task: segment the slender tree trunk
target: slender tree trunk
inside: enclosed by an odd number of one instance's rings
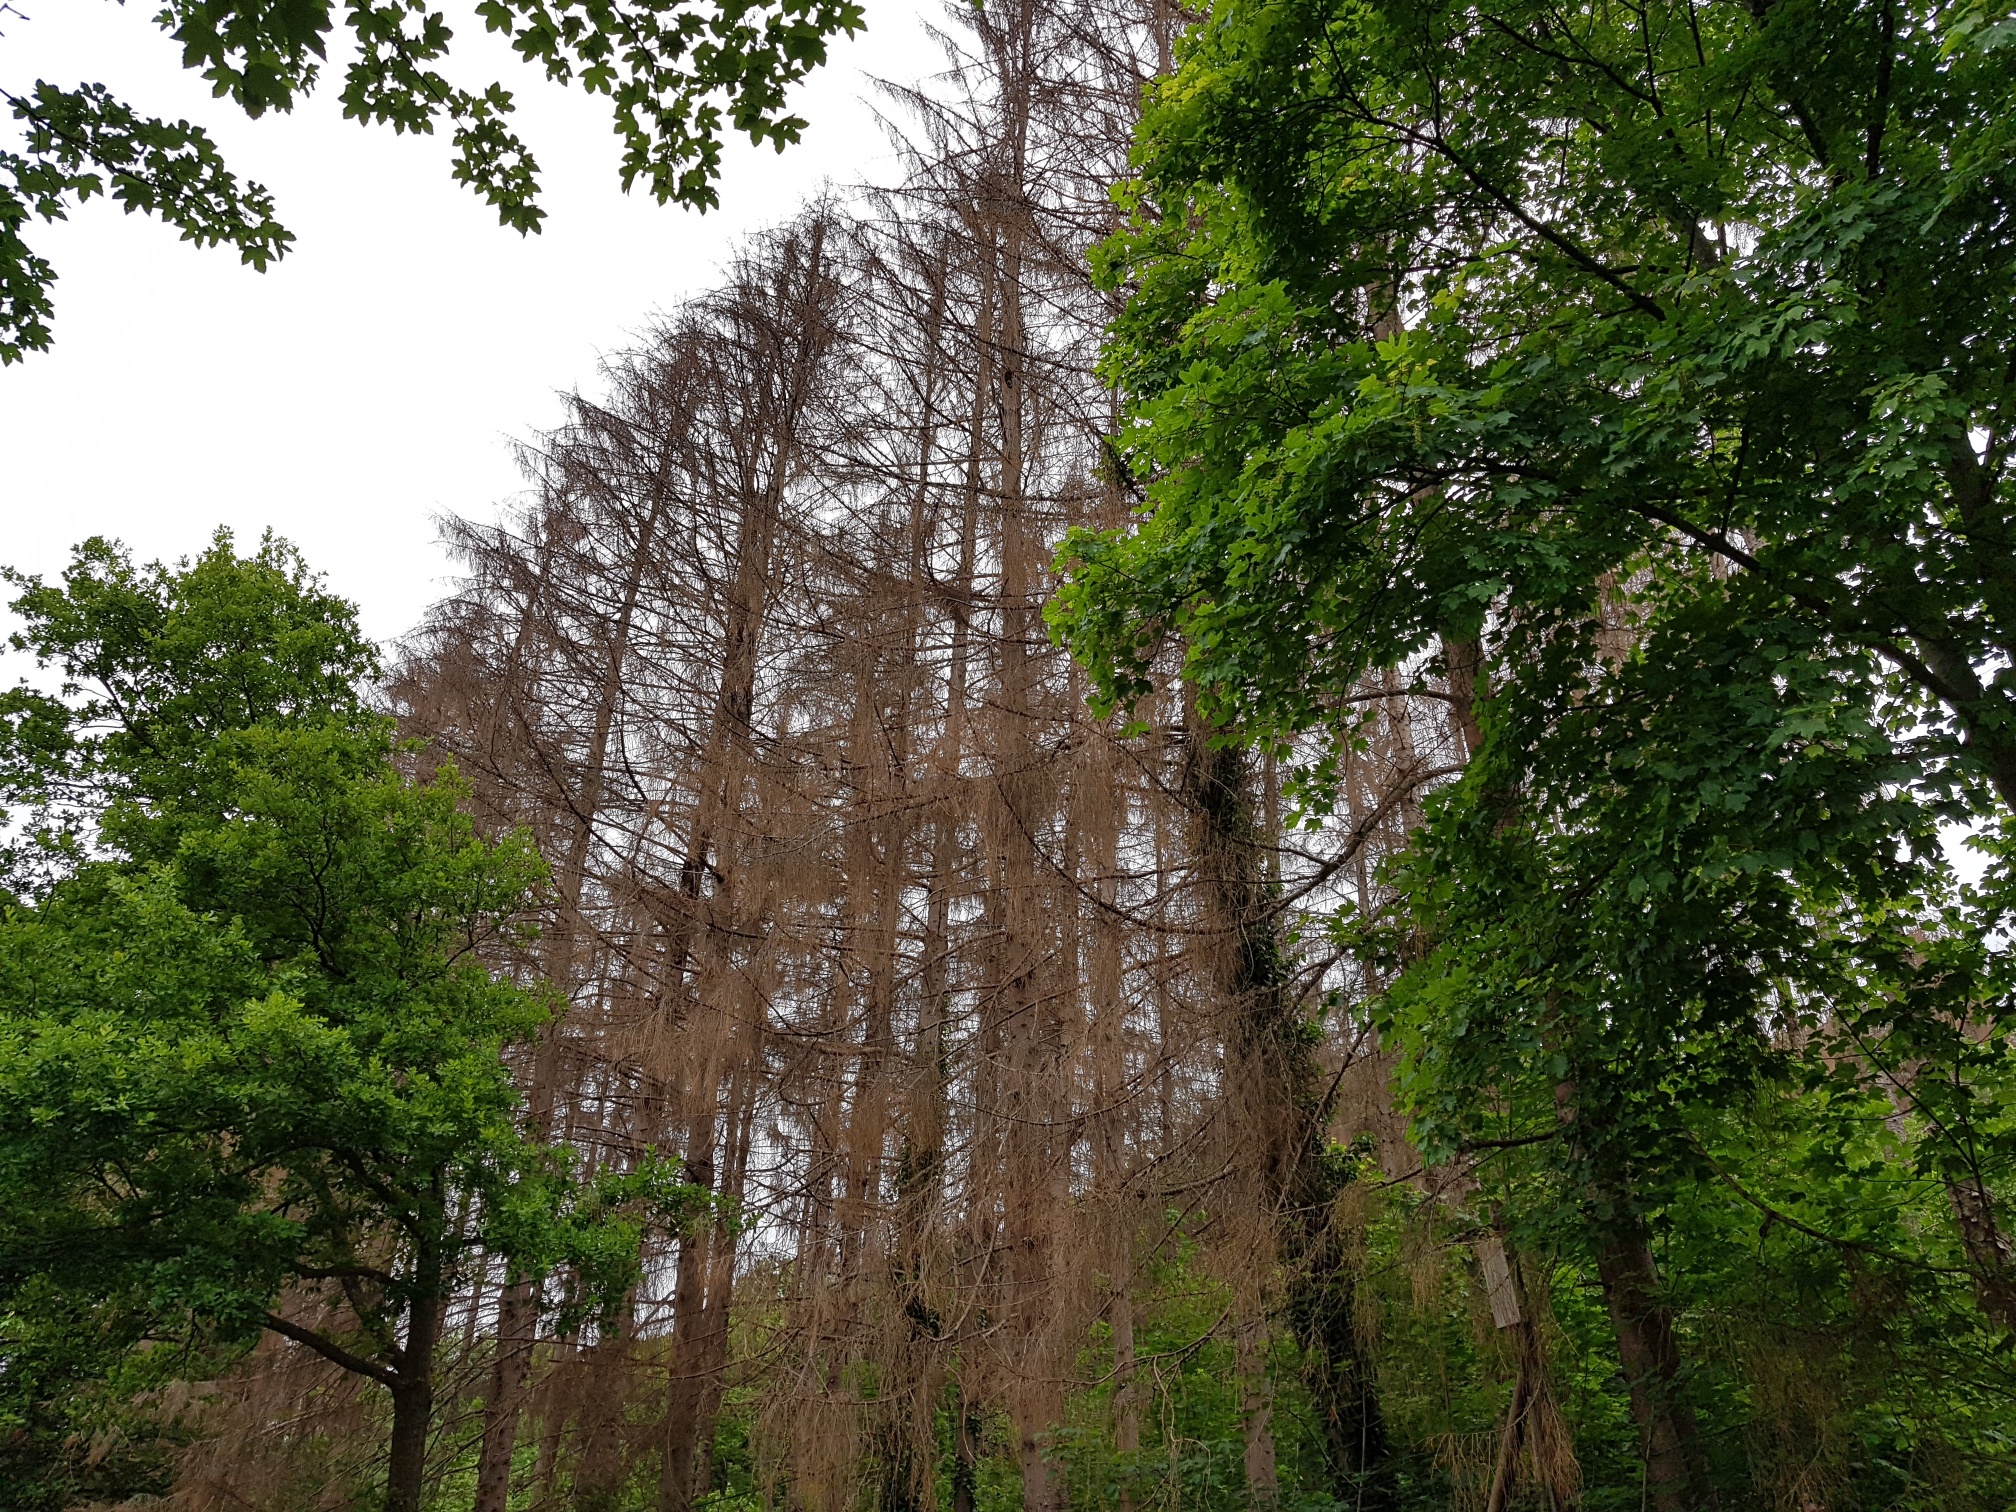
[[[1240,1387],[1245,1479],[1249,1509],[1269,1508],[1278,1502],[1280,1491],[1275,1440],[1272,1429],[1273,1387],[1267,1355],[1266,1322],[1255,1300],[1241,1310],[1235,1323],[1235,1360]]]
[[[1494,1462],[1493,1477],[1487,1492],[1486,1512],[1506,1512],[1514,1489],[1518,1462],[1525,1440],[1527,1420],[1531,1407],[1533,1379],[1523,1365],[1515,1379],[1514,1392],[1501,1428],[1499,1443]]]
[[[1135,1494],[1136,1460],[1140,1450],[1140,1406],[1138,1395],[1136,1342],[1131,1297],[1123,1290],[1113,1297],[1112,1312],[1116,1386],[1113,1399],[1115,1449],[1123,1462],[1119,1501],[1121,1512],[1134,1512],[1138,1505]]]
[[[961,1387],[955,1394],[953,1433],[954,1462],[951,1476],[952,1512],[975,1512],[977,1495],[977,1425],[972,1406]]]
[[[474,1512],[506,1512],[511,1472],[526,1383],[529,1376],[535,1342],[537,1303],[532,1282],[519,1282],[506,1288],[499,1301],[496,1357],[485,1402],[484,1430],[480,1448]]]
[[[1191,703],[1185,710],[1185,777],[1196,825],[1194,851],[1216,953],[1213,974],[1227,1014],[1228,1103],[1252,1166],[1253,1200],[1269,1219],[1285,1285],[1284,1309],[1303,1348],[1307,1384],[1330,1461],[1333,1495],[1355,1507],[1384,1506],[1389,1498],[1389,1446],[1367,1346],[1359,1333],[1355,1313],[1355,1280],[1330,1220],[1333,1197],[1321,1156],[1328,1111],[1320,1070],[1309,1050],[1305,1026],[1284,971],[1271,890],[1264,877],[1265,838],[1256,820],[1248,753],[1235,742],[1213,747],[1213,731]]]
[[[658,1504],[659,1512],[688,1512],[695,1496],[697,1475],[696,1463],[703,1383],[701,1372],[706,1351],[700,1337],[711,1321],[704,1316],[704,1285],[687,1286],[687,1272],[705,1273],[704,1253],[694,1253],[689,1261],[687,1248],[682,1246],[679,1283],[675,1296],[675,1311],[685,1304],[680,1316],[692,1326],[675,1334],[665,1422]]]
[[[1642,1441],[1649,1498],[1657,1512],[1687,1512],[1708,1504],[1703,1448],[1694,1416],[1680,1392],[1681,1362],[1670,1311],[1663,1300],[1650,1245],[1642,1230],[1622,1225],[1599,1240],[1598,1269]]]
[[[727,1379],[733,1292],[738,1254],[737,1237],[732,1229],[715,1229],[708,1251],[708,1289],[697,1364],[698,1394],[691,1478],[696,1498],[711,1490],[713,1447]],[[745,1193],[752,1142],[756,1077],[746,1057],[730,1082],[727,1114],[726,1163],[717,1188],[730,1205],[740,1204]]]
[[[697,1225],[680,1240],[674,1295],[674,1330],[663,1433],[664,1438],[658,1504],[659,1512],[689,1512],[695,1491],[695,1459],[708,1348],[704,1336],[713,1324],[706,1311],[712,1230]],[[688,1180],[711,1187],[714,1179],[713,1138],[715,1103],[711,1086],[706,1090],[705,1123],[697,1115],[691,1120],[686,1167]]]
[[[699,766],[702,781],[680,878],[681,903],[697,936],[692,954],[692,1001],[720,1023],[724,1041],[689,1072],[684,1148],[688,1180],[717,1191],[722,1088],[737,1088],[760,1043],[763,1015],[733,952],[755,927],[741,894],[746,795],[756,764],[754,717],[758,659],[775,589],[773,558],[801,443],[800,426],[820,361],[834,338],[828,305],[834,292],[825,254],[827,221],[821,216],[775,273],[775,288],[739,290],[755,363],[766,376],[749,400],[755,411],[734,482],[738,504],[722,631],[721,666]],[[701,1487],[714,1394],[726,1353],[735,1251],[729,1235],[705,1228],[682,1238],[675,1285],[673,1343],[661,1442],[658,1512],[687,1512]],[[734,1139],[735,1108],[731,1092],[728,1135]]]
[[[920,777],[909,761],[916,719],[915,674],[930,602],[931,486],[943,350],[947,257],[942,245],[927,268],[928,299],[923,330],[915,480],[911,498],[902,631],[892,672],[902,689],[882,802],[903,809],[885,841],[883,927],[878,927],[870,992],[869,1054],[878,1063],[862,1067],[872,1077],[879,1102],[895,1101],[900,1137],[896,1156],[894,1230],[889,1282],[902,1321],[895,1324],[880,1447],[882,1512],[922,1512],[932,1502],[927,1488],[934,1475],[935,1325],[925,1287],[925,1238],[938,1188],[944,1126],[937,1065],[947,1009],[945,947],[951,838],[942,817],[933,824],[915,1038],[908,1057],[902,1055],[891,1020],[900,969],[898,930],[902,896],[915,882],[911,859],[913,831],[924,819],[900,799],[904,789]]]
[[[555,1338],[551,1346],[551,1364],[544,1384],[543,1409],[533,1468],[534,1504],[543,1508],[554,1503],[568,1418],[561,1388],[566,1369],[577,1362],[580,1352],[578,1335],[571,1332]]]
[[[1630,1214],[1628,1182],[1618,1173],[1599,1170],[1586,1193],[1598,1272],[1641,1440],[1648,1499],[1657,1512],[1690,1512],[1711,1503],[1704,1448],[1694,1416],[1681,1391],[1682,1364],[1671,1314],[1660,1285],[1647,1232]],[[1576,1082],[1563,1080],[1555,1089],[1557,1116],[1568,1131],[1571,1144],[1588,1157],[1587,1143],[1581,1139]]]
[[[1093,898],[1091,962],[1087,985],[1094,1060],[1094,1102],[1098,1111],[1094,1143],[1097,1185],[1110,1207],[1110,1266],[1108,1316],[1113,1342],[1115,1388],[1112,1401],[1114,1447],[1123,1460],[1119,1497],[1121,1512],[1135,1512],[1134,1458],[1140,1447],[1140,1418],[1135,1379],[1136,1351],[1132,1298],[1139,1213],[1127,1182],[1126,1121],[1132,1102],[1126,1086],[1124,969],[1122,923],[1118,915],[1119,831],[1127,800],[1113,746],[1103,733],[1094,733],[1078,786],[1083,790],[1074,803],[1074,824],[1085,839],[1085,862],[1090,875],[1080,878],[1080,887]]]
[[[546,940],[545,974],[566,993],[573,989],[583,892],[606,787],[610,745],[622,699],[633,628],[644,581],[672,495],[671,456],[661,444],[648,509],[633,546],[603,662],[589,741],[574,792],[558,794],[555,806],[571,819],[567,848],[557,872],[559,914]],[[497,1352],[485,1401],[484,1429],[479,1456],[474,1512],[505,1512],[524,1392],[536,1344],[538,1297],[534,1283],[524,1280],[507,1287],[499,1306]],[[554,1096],[554,1027],[548,1026],[535,1053],[529,1120],[536,1137],[545,1138],[550,1129]],[[542,590],[548,565],[542,556],[539,581]],[[539,606],[527,605],[528,618]]]
[[[1005,1176],[1002,1210],[1007,1315],[1015,1376],[1008,1405],[1015,1426],[1025,1512],[1056,1512],[1064,1505],[1065,1483],[1046,1454],[1050,1433],[1062,1415],[1061,1365],[1054,1357],[1061,1331],[1055,1309],[1053,1205],[1055,1078],[1060,1059],[1054,1031],[1057,1011],[1041,990],[1053,938],[1038,887],[1043,775],[1036,742],[1038,567],[1042,539],[1030,516],[1027,475],[1031,457],[1028,338],[1024,308],[1029,209],[1026,185],[1035,21],[1032,0],[1015,0],[985,32],[1003,101],[1003,121],[992,203],[984,205],[997,269],[1000,570],[999,691],[994,752],[999,822],[1001,914],[997,982],[990,1009],[1000,1032],[1010,1117],[1004,1130]]]
[[[390,1388],[393,1408],[387,1475],[386,1512],[420,1512],[425,1490],[426,1464],[434,1398],[434,1365],[445,1308],[440,1280],[441,1268],[438,1258],[423,1249],[415,1268],[420,1283],[410,1307],[406,1340],[399,1350]]]
[[[615,1512],[622,1504],[625,1463],[624,1418],[631,1382],[631,1352],[627,1320],[635,1299],[625,1296],[619,1314],[580,1362],[579,1376],[581,1382],[573,1501],[576,1512]]]
[[[1993,1199],[1978,1178],[1947,1182],[1949,1200],[1973,1274],[1977,1301],[1984,1315],[1999,1329],[2016,1335],[2016,1274],[2012,1274],[2012,1246],[1998,1225]]]

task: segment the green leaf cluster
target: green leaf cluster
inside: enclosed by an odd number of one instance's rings
[[[1382,964],[1390,987],[1368,1006],[1398,1057],[1398,1090],[1425,1159],[1486,1174],[1520,1243],[1584,1267],[1620,1232],[1656,1242],[1682,1321],[1729,1315],[1734,1272],[1717,1246],[1748,1227],[1793,1234],[1813,1285],[1784,1315],[1816,1328],[1865,1327],[1871,1273],[1919,1293],[1984,1381],[1990,1344],[2014,1326],[2002,1235],[2016,1180],[2010,1125],[2010,848],[2016,837],[2016,500],[2009,473],[2016,352],[2016,188],[2007,7],[1835,0],[1565,6],[1543,0],[1225,0],[1189,35],[1178,74],[1155,87],[1100,276],[1128,296],[1103,362],[1129,403],[1120,443],[1147,500],[1131,530],[1073,535],[1059,556],[1069,581],[1050,613],[1110,709],[1138,699],[1172,639],[1214,724],[1302,759],[1293,786],[1315,819],[1361,737],[1352,697],[1375,672],[1429,697],[1470,700],[1448,675],[1472,647],[1479,745],[1388,874],[1385,907],[1336,921],[1338,943]],[[2007,1429],[1980,1401],[1967,1409],[1974,1453]],[[1963,883],[1947,847],[1970,833],[1982,875]],[[1751,1431],[1701,1378],[1699,1410]]]
[[[479,835],[453,769],[422,773],[357,691],[374,660],[348,605],[325,592],[290,550],[271,540],[243,559],[223,534],[195,563],[137,568],[117,546],[88,542],[59,586],[19,577],[20,644],[63,671],[57,694],[17,690],[9,704],[4,777],[14,797],[68,813],[16,845],[37,861],[0,919],[0,1294],[0,1410],[23,1426],[0,1456],[0,1475],[24,1485],[83,1486],[91,1466],[63,1400],[99,1401],[138,1358],[210,1370],[270,1328],[425,1407],[433,1362],[424,1347],[458,1281],[477,1267],[533,1278],[568,1269],[576,1308],[590,1316],[634,1280],[644,1229],[682,1222],[707,1201],[660,1158],[591,1178],[527,1126],[510,1059],[553,1018],[555,994],[519,965],[546,872],[527,837]],[[289,1310],[319,1295],[325,1312]]]
[[[484,0],[475,8],[483,23],[547,78],[609,98],[621,146],[624,190],[642,181],[654,198],[706,209],[716,205],[724,128],[782,148],[799,140],[806,122],[785,109],[788,89],[826,61],[827,39],[865,25],[855,0]],[[29,91],[0,95],[24,130],[22,151],[0,150],[0,366],[50,346],[54,268],[23,237],[30,220],[64,220],[70,206],[107,193],[132,211],[154,214],[200,245],[230,244],[256,270],[285,255],[294,238],[275,218],[271,193],[228,172],[211,138],[199,126],[141,116],[96,83],[64,88],[39,79]],[[505,226],[527,235],[541,229],[539,163],[513,126],[514,96],[499,81],[471,89],[441,72],[455,36],[446,16],[423,0],[348,0],[339,17],[348,53],[339,93],[346,118],[428,136],[445,124],[453,144],[452,177],[481,196]],[[181,46],[182,61],[250,117],[288,110],[317,86],[339,18],[327,0],[167,0],[154,18]]]

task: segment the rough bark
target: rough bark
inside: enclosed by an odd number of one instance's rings
[[[1285,1291],[1282,1304],[1305,1354],[1307,1384],[1323,1433],[1335,1495],[1358,1506],[1382,1505],[1387,1494],[1390,1451],[1367,1346],[1356,1330],[1354,1278],[1330,1220],[1334,1189],[1321,1156],[1328,1115],[1323,1079],[1310,1051],[1306,1028],[1284,971],[1272,891],[1264,879],[1265,840],[1256,821],[1249,753],[1235,741],[1219,743],[1193,706],[1186,710],[1186,783],[1197,817],[1196,851],[1212,934],[1217,942],[1219,992],[1228,1012],[1228,1101],[1244,1121],[1240,1134],[1264,1210],[1271,1213]]]
[[[710,1227],[696,1224],[680,1239],[674,1293],[674,1326],[663,1428],[663,1451],[658,1499],[659,1512],[688,1512],[694,1499],[702,1401],[720,1309],[718,1303],[710,1317],[708,1296],[713,1234]],[[688,1130],[686,1179],[711,1187],[714,1180],[714,1092],[711,1085],[706,1088],[705,1118],[695,1117]]]
[[[620,1314],[578,1363],[576,1374],[579,1384],[573,1500],[575,1512],[614,1512],[622,1505],[626,1464],[625,1409],[630,1392],[630,1345]]]
[[[407,1318],[406,1339],[396,1352],[389,1384],[394,1409],[388,1456],[386,1512],[420,1512],[425,1490],[427,1455],[434,1400],[434,1367],[446,1302],[441,1285],[441,1268],[438,1257],[424,1247],[416,1262],[417,1280]]]
[[[1704,1448],[1695,1418],[1682,1392],[1682,1363],[1669,1306],[1664,1302],[1648,1237],[1637,1227],[1621,1223],[1599,1237],[1598,1270],[1641,1438],[1649,1500],[1659,1512],[1688,1512],[1709,1504]]]
[[[403,1379],[391,1388],[393,1415],[387,1470],[386,1512],[419,1512],[424,1496],[426,1460],[433,1396],[431,1380]]]
[[[1948,1181],[1947,1186],[1949,1201],[1973,1275],[1976,1298],[1983,1314],[2000,1330],[2016,1335],[2016,1255],[2008,1238],[2001,1232],[1992,1196],[1977,1178]]]
[[[1240,1388],[1245,1483],[1249,1508],[1262,1509],[1279,1502],[1280,1488],[1276,1446],[1272,1428],[1273,1382],[1267,1351],[1267,1324],[1256,1306],[1248,1305],[1236,1321],[1235,1359]]]
[[[1480,686],[1484,676],[1481,643],[1477,637],[1455,638],[1444,635],[1442,642],[1451,717],[1466,757],[1475,755],[1482,745],[1483,736],[1476,710],[1476,699],[1486,690]]]
[[[480,1447],[474,1512],[506,1512],[519,1423],[534,1351],[537,1305],[532,1282],[519,1282],[506,1288],[499,1302],[496,1355],[485,1400],[484,1430]]]

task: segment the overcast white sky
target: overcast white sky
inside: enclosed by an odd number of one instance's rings
[[[449,568],[435,544],[435,514],[485,514],[520,486],[506,443],[558,418],[555,391],[594,386],[598,354],[620,349],[652,313],[707,285],[744,231],[783,219],[820,186],[888,175],[889,149],[870,107],[870,77],[912,80],[943,66],[919,19],[941,14],[936,0],[867,0],[868,28],[801,90],[795,109],[812,122],[804,143],[779,156],[738,142],[729,150],[720,210],[703,215],[620,194],[606,102],[547,85],[448,5],[458,33],[450,74],[474,86],[499,77],[519,98],[519,124],[542,166],[545,233],[522,240],[448,175],[448,144],[346,122],[328,85],[290,116],[249,122],[179,66],[179,49],[152,24],[146,0],[13,0],[25,17],[0,14],[0,82],[17,92],[35,82],[102,82],[142,112],[207,125],[235,171],[272,189],[296,250],[262,275],[240,265],[231,249],[196,250],[156,223],[96,200],[63,225],[30,224],[28,239],[57,266],[55,348],[0,371],[0,562],[47,574],[61,568],[71,544],[93,534],[118,535],[145,557],[185,555],[223,523],[249,541],[269,526],[295,541],[362,610],[368,631],[383,640],[408,629]]]

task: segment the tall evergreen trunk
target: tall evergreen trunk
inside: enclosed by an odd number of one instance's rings
[[[735,1152],[736,1088],[753,1097],[745,1076],[760,1044],[764,1012],[736,953],[761,927],[742,885],[748,847],[746,805],[759,762],[754,717],[759,656],[775,593],[775,567],[787,495],[799,465],[804,412],[813,399],[815,375],[834,338],[829,306],[835,290],[826,254],[827,220],[819,215],[756,279],[746,278],[727,303],[744,347],[746,411],[729,473],[734,500],[733,561],[724,596],[720,669],[699,762],[700,786],[677,887],[689,946],[681,949],[688,1001],[717,1020],[717,1040],[688,1066],[683,1146],[688,1180],[726,1195],[717,1164],[724,1118]],[[659,1512],[686,1512],[702,1488],[720,1372],[726,1358],[735,1249],[730,1233],[706,1226],[681,1238],[675,1287],[673,1347],[661,1430]]]
[[[506,1286],[499,1303],[496,1352],[485,1402],[484,1428],[479,1453],[474,1512],[507,1512],[512,1465],[535,1344],[538,1303],[533,1282],[523,1281]]]
[[[1125,1122],[1134,1110],[1126,1075],[1123,925],[1119,913],[1119,832],[1127,800],[1112,742],[1103,732],[1092,735],[1074,793],[1071,828],[1084,839],[1080,890],[1093,899],[1090,958],[1086,984],[1093,1053],[1093,1101],[1097,1112],[1093,1135],[1096,1189],[1108,1211],[1107,1260],[1107,1316],[1112,1338],[1114,1383],[1112,1403],[1114,1448],[1124,1461],[1119,1493],[1121,1512],[1133,1512],[1136,1504],[1132,1461],[1140,1446],[1140,1414],[1135,1374],[1137,1365],[1132,1298],[1140,1211],[1129,1185]]]
[[[625,1410],[630,1388],[630,1343],[625,1323],[634,1301],[626,1296],[621,1311],[579,1363],[578,1430],[573,1497],[575,1512],[614,1512],[622,1505],[625,1474]]]
[[[1185,709],[1185,784],[1195,816],[1195,853],[1215,955],[1212,975],[1229,1018],[1226,1099],[1257,1181],[1254,1197],[1270,1220],[1285,1291],[1281,1304],[1303,1351],[1307,1386],[1324,1442],[1334,1495],[1351,1506],[1382,1507],[1390,1498],[1390,1449],[1370,1358],[1355,1315],[1355,1281],[1330,1218],[1337,1185],[1322,1156],[1329,1112],[1325,1084],[1281,955],[1274,890],[1266,881],[1265,853],[1271,841],[1257,822],[1249,753],[1235,741],[1213,745],[1214,733],[1190,700]]]
[[[947,942],[954,833],[945,818],[942,790],[931,821],[905,800],[905,793],[931,766],[928,750],[912,771],[918,654],[930,607],[931,477],[940,397],[948,258],[942,243],[926,264],[927,304],[921,339],[924,359],[916,380],[920,415],[909,517],[901,628],[892,674],[903,690],[893,725],[886,787],[879,799],[899,816],[885,841],[884,886],[876,939],[868,1043],[877,1098],[895,1102],[898,1128],[890,1286],[898,1317],[888,1363],[887,1407],[879,1431],[881,1512],[925,1512],[935,1471],[936,1340],[941,1327],[928,1304],[925,1240],[941,1182],[946,1019],[949,1015]],[[902,964],[898,935],[903,893],[916,882],[909,852],[918,826],[928,823],[931,831],[916,1025],[910,1053],[905,1057],[896,1041],[893,1016]],[[948,787],[941,762],[934,788]]]
[[[1015,1430],[1024,1512],[1056,1512],[1065,1505],[1066,1485],[1049,1455],[1051,1433],[1063,1414],[1061,1370],[1053,1356],[1057,1330],[1053,1214],[1055,1078],[1060,1062],[1053,1003],[1045,1002],[1044,975],[1053,944],[1039,885],[1038,835],[1043,827],[1044,779],[1037,739],[1039,560],[1042,542],[1027,492],[1031,453],[1028,337],[1024,285],[1030,233],[1027,182],[1035,21],[1032,0],[1013,0],[983,32],[1000,92],[1002,121],[986,217],[996,273],[995,371],[999,436],[1000,614],[997,735],[994,744],[1002,923],[991,1009],[1002,1047],[1009,1117],[1003,1132],[1005,1162],[1002,1210],[1007,1313],[1015,1377],[1008,1405]]]
[[[1124,1290],[1117,1290],[1112,1300],[1110,1317],[1113,1339],[1115,1382],[1113,1401],[1115,1450],[1122,1460],[1122,1475],[1118,1500],[1121,1512],[1136,1512],[1137,1506],[1135,1462],[1141,1448],[1141,1417],[1137,1376],[1137,1354],[1132,1297]]]
[[[713,1354],[709,1337],[717,1318],[709,1316],[708,1297],[713,1234],[710,1226],[695,1224],[680,1238],[674,1292],[674,1324],[664,1422],[658,1512],[689,1512],[696,1492],[696,1457],[706,1370]],[[689,1124],[685,1161],[686,1179],[712,1189],[715,1176],[715,1094],[710,1075],[706,1087],[692,1090],[691,1095],[705,1094],[704,1114],[696,1110]]]
[[[630,549],[620,597],[603,652],[590,733],[571,788],[555,793],[553,807],[567,827],[567,846],[555,874],[558,913],[545,939],[544,966],[547,978],[571,995],[578,970],[577,952],[589,863],[608,783],[610,748],[624,694],[626,666],[644,582],[676,489],[674,447],[670,436],[655,439],[649,501]],[[521,1280],[508,1286],[500,1300],[496,1352],[486,1397],[473,1512],[505,1512],[524,1394],[536,1343],[539,1295],[533,1282]],[[554,1099],[556,1025],[548,1025],[535,1051],[527,1111],[533,1135],[543,1139],[550,1131]],[[536,591],[543,591],[552,565],[543,546]],[[509,670],[516,673],[524,635],[515,639]],[[520,692],[507,682],[502,697],[513,698]],[[545,606],[527,604],[527,620]]]
[[[699,1386],[692,1467],[694,1493],[697,1498],[712,1490],[713,1447],[726,1386],[734,1285],[739,1251],[736,1230],[726,1226],[714,1230],[708,1252],[708,1290],[696,1372]],[[748,1058],[743,1060],[730,1080],[725,1121],[725,1164],[717,1182],[717,1191],[732,1210],[739,1207],[745,1195],[754,1127],[755,1074]]]

